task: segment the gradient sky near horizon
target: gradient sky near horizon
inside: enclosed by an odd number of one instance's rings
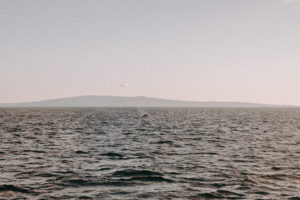
[[[300,1],[294,0],[127,0],[50,0],[46,1],[34,0],[0,0],[0,103],[20,102],[81,95],[99,95],[144,96],[197,101],[238,101],[277,104],[287,104],[300,105]]]

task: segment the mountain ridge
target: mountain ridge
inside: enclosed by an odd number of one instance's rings
[[[85,96],[80,96],[60,98],[50,99],[38,101],[17,103],[0,103],[0,107],[297,107],[290,105],[282,105],[262,104],[258,103],[238,102],[229,102],[207,101],[203,102],[197,101],[171,100],[169,99],[146,97],[147,96],[136,96],[132,97],[120,96],[107,96],[87,95],[83,95]]]

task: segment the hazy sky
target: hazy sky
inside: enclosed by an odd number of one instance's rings
[[[145,96],[187,100],[208,101],[240,101],[266,103],[300,105],[300,1],[292,0],[101,0],[0,0],[0,103],[28,101],[60,97],[83,95],[102,95]]]

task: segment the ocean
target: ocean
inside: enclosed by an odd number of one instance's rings
[[[300,199],[300,108],[295,108],[0,108],[0,199],[133,199],[286,199],[293,200]]]

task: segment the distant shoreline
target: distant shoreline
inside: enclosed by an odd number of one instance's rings
[[[39,101],[18,103],[4,103],[0,104],[0,107],[12,107],[16,108],[21,107],[25,108],[26,107],[30,108],[45,107],[53,108],[54,107],[60,108],[65,107],[72,108],[88,108],[107,107],[122,108],[126,107],[131,108],[135,107],[160,108],[164,107],[173,108],[232,108],[296,108],[299,106],[289,105],[276,105],[255,103],[241,102],[216,102],[212,101],[204,102],[173,100],[157,98],[153,98],[141,96],[133,97],[111,96],[75,96],[77,97],[72,97],[52,99]]]

